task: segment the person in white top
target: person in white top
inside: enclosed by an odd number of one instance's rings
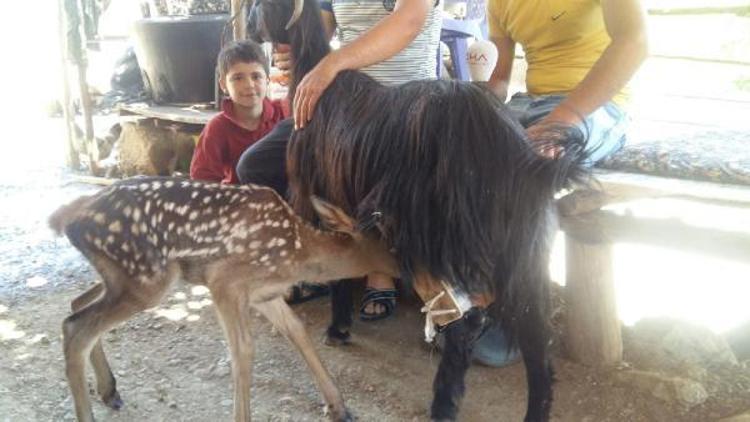
[[[285,168],[286,145],[293,127],[303,128],[310,119],[317,101],[339,72],[346,70],[360,70],[384,85],[394,85],[414,80],[435,78],[437,74],[437,56],[442,18],[442,3],[438,0],[321,0],[321,17],[329,39],[338,30],[341,47],[332,51],[309,72],[297,86],[293,102],[293,119],[280,122],[272,132],[245,151],[238,164],[237,171],[241,183],[253,183],[270,186],[285,196],[287,187]],[[392,316],[396,301],[396,291],[393,278],[382,275],[371,275],[367,281],[367,286],[360,310],[360,319],[368,322]],[[286,72],[293,68],[293,61],[287,45],[274,45],[273,59],[276,67]]]

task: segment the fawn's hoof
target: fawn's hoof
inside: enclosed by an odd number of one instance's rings
[[[324,341],[326,345],[335,347],[349,344],[351,341],[351,335],[348,331],[344,332],[338,330],[332,327],[328,327]]]
[[[344,409],[344,412],[337,416],[332,416],[332,420],[336,422],[354,422],[355,420],[354,416],[350,413],[348,409]]]
[[[102,398],[105,405],[115,410],[120,410],[124,404],[123,400],[120,397],[119,393],[115,389],[112,394]]]

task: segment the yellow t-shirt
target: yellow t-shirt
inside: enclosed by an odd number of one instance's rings
[[[605,27],[600,0],[488,0],[488,18],[490,37],[503,37],[508,36],[523,47],[528,65],[526,83],[528,92],[533,95],[564,93],[571,92],[585,76],[611,41]],[[627,89],[623,89],[612,99],[620,105],[627,100]]]

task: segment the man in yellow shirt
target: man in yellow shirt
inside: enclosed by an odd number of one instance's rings
[[[647,43],[644,12],[638,0],[488,0],[488,20],[491,40],[498,48],[499,58],[489,82],[491,89],[504,100],[507,96],[516,42],[523,47],[528,65],[526,76],[527,93],[515,94],[508,104],[527,130],[531,140],[540,133],[548,123],[561,123],[581,126],[588,138],[592,164],[620,149],[624,142],[625,129],[628,119],[624,110],[628,97],[626,85],[647,55]]]
[[[644,12],[638,0],[488,0],[488,18],[490,38],[499,50],[498,61],[489,82],[490,87],[504,102],[507,97],[516,43],[522,45],[528,65],[526,76],[527,93],[516,93],[507,104],[526,130],[532,141],[546,130],[549,124],[578,125],[587,137],[591,165],[620,149],[625,142],[625,130],[629,120],[623,108],[628,98],[626,85],[647,55],[647,43]],[[474,360],[490,366],[503,366],[516,360],[519,355],[517,348],[509,348],[507,338],[498,325],[490,328],[477,342],[473,354]]]

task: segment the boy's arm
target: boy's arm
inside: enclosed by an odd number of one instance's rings
[[[210,121],[201,134],[193,154],[190,169],[190,178],[196,180],[201,180],[215,182],[220,182],[224,179],[223,164],[224,157],[222,141],[223,137],[217,136]]]
[[[646,57],[648,48],[645,21],[645,14],[639,0],[601,0],[606,29],[612,41],[586,76],[572,92],[567,95],[566,99],[543,120],[547,122],[566,123],[576,123],[612,99],[629,81]]]
[[[305,76],[297,87],[293,103],[294,107],[293,113],[296,126],[303,127],[310,118],[318,99],[340,71],[350,69],[359,69],[385,60],[400,52],[414,40],[422,29],[434,0],[397,0],[392,13],[382,19],[366,32],[349,44],[332,52],[325,57]]]

